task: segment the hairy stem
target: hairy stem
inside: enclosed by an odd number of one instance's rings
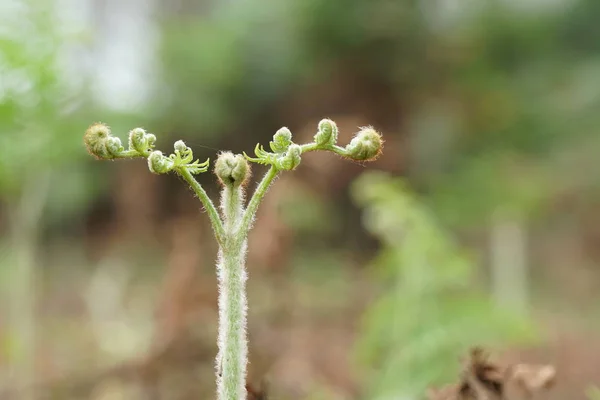
[[[212,201],[204,189],[186,168],[178,168],[177,172],[190,186],[202,203],[208,214],[211,222],[211,224],[217,240],[220,245],[223,243],[225,236],[224,228],[217,211]]]
[[[247,314],[246,282],[247,278],[245,263],[247,244],[245,232],[239,230],[243,213],[243,189],[239,186],[225,185],[222,192],[221,205],[224,221],[225,239],[220,248],[217,269],[219,288],[219,336],[218,340],[219,350],[216,361],[218,400],[246,400],[245,384],[248,349],[246,334]]]
[[[139,158],[147,158],[151,150],[147,150],[146,152],[141,153],[136,150],[125,150],[119,154],[112,156],[116,159],[120,159]]]
[[[277,176],[278,170],[275,166],[271,166],[256,189],[253,195],[243,216],[240,228],[240,232],[242,232],[246,235],[249,230],[254,219],[259,205],[266,194],[271,184],[276,176]]]
[[[223,219],[223,223],[225,234],[229,236],[234,236],[241,222],[241,218],[243,214],[243,204],[244,196],[243,189],[239,186],[235,187],[231,186],[225,186],[222,191],[221,204],[221,208]]]

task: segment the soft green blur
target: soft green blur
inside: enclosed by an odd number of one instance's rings
[[[536,337],[534,326],[522,310],[512,310],[494,305],[488,297],[471,288],[475,271],[473,261],[460,251],[435,222],[430,214],[406,188],[404,182],[379,173],[366,173],[354,183],[354,196],[359,204],[365,207],[365,227],[382,241],[382,247],[374,263],[378,273],[387,282],[386,291],[370,308],[366,314],[363,334],[359,341],[360,356],[368,365],[377,366],[377,370],[368,372],[369,398],[377,399],[396,398],[418,398],[429,387],[451,381],[458,372],[457,353],[465,353],[474,345],[493,345],[530,340]]]
[[[257,142],[267,144],[279,127],[287,126],[300,143],[312,140],[318,121],[328,116],[338,123],[343,146],[361,126],[373,125],[386,139],[383,156],[374,163],[350,166],[335,157],[307,154],[298,168],[278,180],[262,205],[249,244],[250,382],[268,381],[275,399],[369,399],[391,393],[411,399],[430,385],[452,381],[467,346],[487,343],[509,358],[521,355],[547,362],[567,353],[575,371],[550,398],[584,398],[587,386],[600,380],[600,343],[587,338],[597,337],[600,251],[600,3],[596,0],[263,0],[199,1],[5,0],[0,6],[0,387],[9,398],[32,399],[50,393],[55,399],[210,399],[214,391],[213,361],[216,350],[215,248],[206,216],[189,190],[173,176],[153,176],[143,162],[99,162],[85,153],[82,136],[89,125],[100,120],[125,141],[128,130],[140,126],[157,135],[159,149],[169,150],[175,140],[184,139],[198,158],[215,160],[218,150],[250,153]],[[409,229],[395,225],[414,218],[425,232],[410,239]],[[210,196],[217,196],[216,178],[207,172],[200,179]],[[467,319],[465,336],[456,335],[452,323]],[[359,178],[367,170],[384,170],[391,178],[374,176]],[[539,343],[520,344],[537,330]],[[250,188],[265,171],[256,166]],[[416,273],[414,285],[404,274]],[[436,268],[420,270],[428,262]]]

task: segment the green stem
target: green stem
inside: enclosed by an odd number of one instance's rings
[[[271,166],[256,189],[251,199],[243,216],[242,222],[240,228],[240,232],[247,234],[254,219],[257,210],[260,203],[266,194],[271,184],[279,171],[275,166]]]
[[[221,207],[223,219],[223,225],[225,234],[232,237],[236,235],[236,231],[239,226],[243,212],[243,200],[244,198],[243,189],[240,187],[225,186],[222,191],[221,203]]]
[[[225,245],[220,249],[217,270],[219,285],[219,336],[218,340],[219,350],[217,358],[217,391],[219,400],[246,400],[245,384],[248,353],[248,348],[246,335],[247,313],[246,283],[247,275],[245,268],[245,261],[247,244],[245,240],[241,243],[237,243],[229,237]]]
[[[224,228],[216,208],[207,193],[190,172],[185,167],[177,169],[177,173],[187,182],[198,197],[207,211],[217,240],[220,245],[225,241],[225,235]]]
[[[151,151],[147,151],[143,154],[139,152],[136,150],[124,150],[124,151],[113,157],[121,159],[136,158],[147,158]]]
[[[346,157],[348,156],[348,151],[343,147],[334,144],[330,145],[318,145],[315,143],[309,143],[307,144],[301,145],[302,153],[321,150],[330,151],[335,153],[341,156]]]
[[[248,350],[246,333],[247,317],[247,307],[246,286],[247,274],[245,268],[245,262],[247,245],[246,232],[239,230],[243,213],[243,189],[239,186],[225,185],[222,192],[221,207],[223,215],[225,234],[225,239],[220,248],[217,269],[219,285],[219,352],[216,359],[217,367],[217,391],[219,400],[245,400],[247,395],[245,387]]]

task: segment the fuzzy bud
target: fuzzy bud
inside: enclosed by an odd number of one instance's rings
[[[146,138],[146,142],[148,146],[149,149],[153,149],[155,145],[156,140],[156,136],[155,135],[150,133],[146,133],[145,138]]]
[[[232,152],[222,152],[218,157],[215,163],[215,167],[214,171],[220,182],[224,185],[231,185],[235,187],[246,184],[251,174],[250,165],[243,155],[239,154],[234,155]]]
[[[121,141],[118,137],[116,137],[110,136],[106,141],[106,145],[107,151],[111,154],[116,156],[124,151]]]
[[[146,133],[144,129],[140,128],[136,128],[131,130],[129,134],[129,148],[136,151],[141,154],[145,154],[154,147],[156,139],[155,135]]]
[[[174,149],[175,151],[179,151],[181,153],[186,152],[188,148],[185,143],[181,140],[179,140],[174,143]]]
[[[182,140],[179,140],[174,143],[174,148],[175,154],[171,157],[175,157],[175,163],[179,165],[180,164],[187,164],[193,161],[193,151],[188,147],[186,145]]]
[[[143,148],[145,133],[144,129],[140,128],[135,128],[130,131],[129,136],[129,147],[134,150],[139,151]]]
[[[324,119],[319,122],[318,127],[318,131],[314,137],[315,143],[320,146],[331,145],[336,144],[338,135],[338,130],[337,126],[335,122],[329,119]]]
[[[152,151],[148,157],[148,165],[149,169],[152,173],[159,174],[164,174],[169,172],[173,169],[174,163],[170,158],[164,156],[161,151]]]
[[[112,136],[110,129],[107,125],[100,123],[95,123],[86,130],[84,137],[84,142],[88,152],[98,159],[112,159],[118,156],[123,150],[120,140]]]
[[[292,170],[296,168],[300,164],[301,158],[302,150],[300,146],[296,144],[292,144],[288,149],[284,157],[281,158],[279,167],[284,170]]]
[[[289,147],[292,143],[292,134],[290,130],[286,127],[282,127],[274,134],[273,139],[270,143],[270,147],[273,152],[280,153],[284,153]]]
[[[358,161],[371,161],[376,159],[381,153],[383,145],[383,140],[380,134],[376,130],[371,127],[363,127],[345,148],[348,157]]]

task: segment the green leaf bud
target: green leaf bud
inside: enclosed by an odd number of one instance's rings
[[[112,155],[116,157],[124,151],[124,149],[122,145],[121,140],[117,137],[115,137],[111,136],[107,138],[106,143],[106,148],[108,152]]]
[[[84,143],[88,152],[98,159],[112,159],[119,155],[120,151],[123,151],[118,138],[114,138],[111,134],[110,128],[106,125],[101,123],[95,123],[86,130],[84,137]]]
[[[146,138],[146,142],[149,150],[153,149],[155,145],[156,140],[156,136],[155,135],[150,133],[146,133],[145,138]]]
[[[129,148],[136,151],[140,152],[145,149],[144,148],[143,149],[145,133],[144,129],[140,128],[134,128],[136,129],[132,129],[129,133]]]
[[[152,173],[159,174],[164,174],[170,172],[173,168],[174,164],[172,159],[165,157],[161,151],[152,151],[148,157],[148,165],[149,169]]]
[[[182,153],[186,151],[188,148],[186,144],[181,140],[179,140],[174,143],[174,150]]]
[[[329,119],[324,119],[319,122],[318,127],[318,131],[314,137],[315,143],[320,146],[335,145],[337,141],[338,135],[338,130],[337,126],[335,122]]]
[[[298,144],[292,144],[288,149],[285,155],[279,161],[278,168],[285,170],[292,170],[296,168],[300,163],[301,159],[302,149]]]
[[[175,153],[170,157],[175,160],[176,165],[183,165],[191,163],[193,160],[193,153],[192,149],[187,146],[182,140],[177,140],[174,145],[174,149]]]
[[[286,127],[282,127],[274,134],[273,139],[270,143],[270,147],[273,152],[278,153],[284,153],[289,147],[292,143],[292,134],[290,130]]]
[[[214,171],[222,185],[231,185],[235,187],[246,184],[250,177],[251,173],[250,165],[244,156],[240,154],[235,155],[230,152],[221,152],[219,155],[215,163],[215,169]]]
[[[155,135],[146,133],[145,129],[139,128],[135,128],[130,131],[129,136],[129,149],[137,151],[141,155],[145,155],[154,148],[154,146],[156,139]]]
[[[348,157],[358,161],[372,161],[378,158],[382,151],[383,145],[383,140],[381,135],[376,130],[371,127],[363,127],[345,148],[346,154]]]

